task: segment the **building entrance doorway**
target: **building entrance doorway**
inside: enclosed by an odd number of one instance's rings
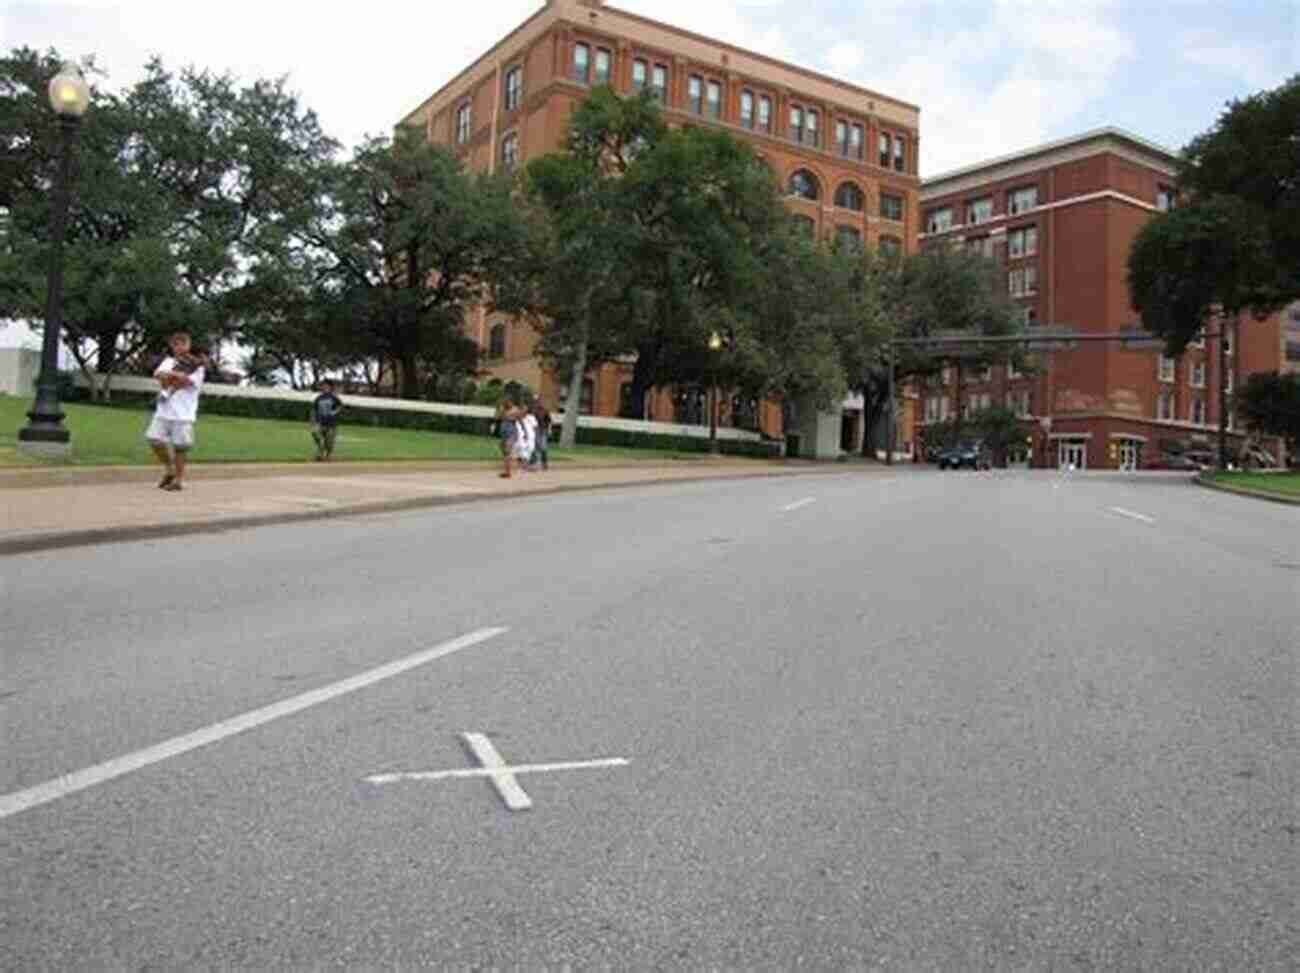
[[[1058,468],[1063,470],[1072,468],[1078,470],[1083,470],[1087,468],[1087,442],[1080,440],[1061,440],[1058,444]]]
[[[1139,442],[1132,440],[1121,440],[1119,444],[1119,470],[1124,471],[1135,471],[1139,469],[1141,446]]]

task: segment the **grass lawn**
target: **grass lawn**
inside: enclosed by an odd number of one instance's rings
[[[314,446],[307,423],[204,415],[201,410],[192,460],[197,463],[310,462],[314,457]],[[363,426],[340,426],[334,461],[500,461],[496,441],[487,437]],[[146,465],[155,462],[142,437],[150,416],[143,411],[72,404],[65,406],[65,425],[72,433],[72,454],[69,462],[74,465]],[[583,445],[573,450],[551,449],[552,463],[701,460],[706,454]],[[17,432],[25,423],[30,400],[0,395],[0,467],[42,465],[16,453]]]
[[[1228,485],[1300,498],[1300,473],[1295,472],[1285,473],[1226,472],[1213,474],[1213,481]]]

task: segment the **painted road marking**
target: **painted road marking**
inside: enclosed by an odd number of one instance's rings
[[[817,502],[815,498],[806,498],[786,506],[783,509],[784,512],[789,512],[797,510]]]
[[[403,772],[372,775],[363,779],[368,783],[378,785],[409,781],[435,781],[447,779],[489,778],[509,811],[530,810],[534,805],[516,779],[519,774],[627,766],[630,762],[625,758],[604,758],[595,760],[509,766],[485,734],[465,732],[460,735],[462,739],[479,763],[481,767],[429,772]]]
[[[0,796],[0,819],[94,786],[162,761],[188,752],[386,680],[438,659],[489,640],[507,632],[507,627],[482,629],[343,680],[240,715],[199,730],[88,768],[65,775],[27,789]]]
[[[1149,524],[1155,524],[1154,518],[1119,507],[1107,507],[1108,511],[1112,512],[1121,516]]]

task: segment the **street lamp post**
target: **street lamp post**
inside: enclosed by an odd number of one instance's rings
[[[66,63],[49,84],[49,100],[59,122],[59,160],[50,224],[50,257],[47,281],[47,296],[41,365],[33,408],[27,413],[30,422],[18,432],[19,451],[47,456],[64,456],[68,453],[70,434],[62,425],[64,415],[60,408],[58,382],[58,353],[62,323],[63,251],[71,191],[73,145],[79,124],[90,103],[89,87],[76,64]]]
[[[720,456],[720,448],[718,440],[718,391],[717,368],[718,354],[724,346],[724,338],[715,330],[710,336],[708,345],[711,353],[712,374],[711,378],[710,401],[710,455],[715,456]]]

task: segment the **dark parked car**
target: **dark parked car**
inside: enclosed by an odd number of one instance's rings
[[[967,442],[944,450],[939,455],[939,469],[955,469],[968,468],[974,470],[991,468],[991,458],[980,442]]]

